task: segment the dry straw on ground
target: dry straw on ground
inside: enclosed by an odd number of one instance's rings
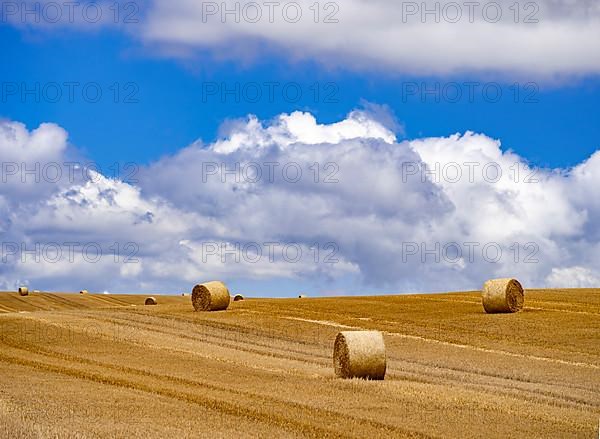
[[[240,294],[236,294],[238,295],[235,295],[233,300],[236,301],[243,301],[244,299],[244,297]]]
[[[157,305],[157,301],[156,298],[152,297],[149,297],[145,299],[145,305]]]
[[[194,286],[192,293],[192,303],[195,311],[212,311],[227,310],[231,300],[229,290],[223,282],[219,281],[213,281]]]
[[[386,350],[382,332],[376,331],[344,331],[337,334],[335,341],[333,355],[334,369],[336,376],[343,378],[363,378],[375,380],[383,380],[386,372]]]
[[[29,293],[28,287],[22,286],[20,288],[19,286],[18,293],[22,296],[27,296]]]
[[[516,279],[508,278],[500,279],[489,280],[485,282],[482,292],[482,301],[484,309],[487,313],[513,313],[519,311],[523,308],[524,300],[524,290],[520,283]]]

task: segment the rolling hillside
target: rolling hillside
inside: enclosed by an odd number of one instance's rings
[[[0,437],[32,438],[37,437],[274,437],[493,437],[596,438],[600,413],[600,290],[527,290],[524,312],[506,315],[488,315],[483,312],[479,293],[303,299],[253,299],[232,303],[227,312],[195,313],[187,296],[157,296],[159,306],[143,306],[145,295],[88,295],[40,293],[21,298],[17,293],[0,293]],[[384,331],[389,368],[384,382],[334,379],[331,355],[335,334],[343,329],[375,329]]]

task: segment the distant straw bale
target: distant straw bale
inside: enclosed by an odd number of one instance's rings
[[[384,339],[382,333],[378,331],[343,331],[337,334],[334,345],[333,358],[335,375],[341,378],[362,378],[374,380],[383,380],[386,372],[386,351]]]
[[[155,297],[149,297],[145,299],[145,305],[157,305],[157,301]]]
[[[512,313],[520,311],[523,307],[524,303],[524,291],[522,286],[518,280],[510,278],[496,279],[486,281],[483,287],[482,294],[482,301],[484,309],[486,313]]]
[[[20,288],[19,286],[18,292],[21,296],[25,296],[29,295],[29,292],[28,287],[22,286]]]
[[[194,286],[192,293],[192,303],[195,311],[213,311],[226,310],[230,303],[231,297],[228,289],[224,283],[220,281],[213,281]]]
[[[236,294],[234,297],[233,301],[243,301],[244,299],[244,297],[240,294]]]
[[[83,295],[88,294],[88,290],[84,290],[86,289],[82,290],[81,290],[79,294]]]

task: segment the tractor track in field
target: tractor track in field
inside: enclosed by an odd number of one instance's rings
[[[121,367],[71,356],[58,355],[52,352],[34,348],[29,349],[13,347],[29,354],[34,353],[43,357],[59,360],[60,364],[0,352],[0,361],[30,367],[76,378],[159,395],[195,404],[215,410],[231,416],[243,417],[249,420],[272,424],[287,430],[306,433],[312,437],[338,437],[343,438],[355,436],[338,433],[334,429],[321,427],[304,422],[299,422],[294,419],[299,412],[306,412],[305,419],[319,419],[322,423],[330,426],[341,425],[349,420],[345,414],[329,410],[325,410],[288,401],[248,392],[234,391],[226,385],[217,386],[202,382],[159,374],[137,369]],[[403,430],[393,425],[377,422],[367,419],[356,419],[360,422],[375,429],[380,432],[401,433],[403,437],[430,438],[431,436],[408,430]],[[198,394],[206,394],[206,390],[231,396],[235,401],[227,401],[216,397],[200,396]],[[248,408],[261,403],[268,402],[269,411]],[[284,416],[287,410],[294,410],[295,417]],[[81,366],[95,366],[94,372]],[[276,413],[273,407],[285,407]],[[101,373],[107,370],[114,371],[114,374]],[[140,382],[140,380],[150,380],[151,384]],[[185,386],[185,391],[174,386]],[[122,373],[125,377],[115,376]],[[174,385],[168,387],[165,382]]]

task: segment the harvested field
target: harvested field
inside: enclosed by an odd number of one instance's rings
[[[23,298],[17,293],[0,293],[0,437],[32,438],[41,437],[190,437],[380,437],[597,438],[600,413],[600,290],[527,290],[523,312],[512,314],[486,314],[482,308],[480,292],[405,296],[289,299],[254,299],[232,302],[227,311],[195,313],[188,296],[155,296],[161,306],[144,307],[145,296],[42,293]],[[377,330],[384,333],[388,367],[384,381],[346,380],[335,378],[332,359],[333,343],[338,332],[349,330]]]

